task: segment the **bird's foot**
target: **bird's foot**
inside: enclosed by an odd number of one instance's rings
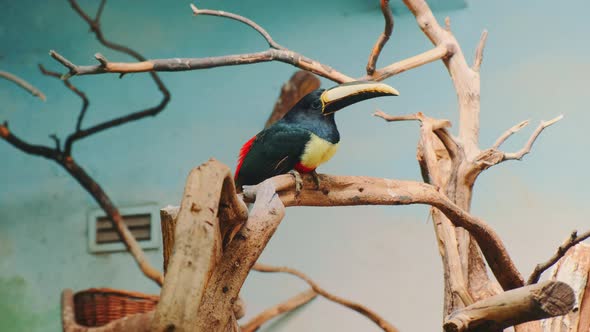
[[[297,197],[300,193],[303,187],[303,179],[302,181],[301,174],[296,170],[292,170],[287,173],[291,174],[294,177],[295,181],[295,194]]]
[[[321,180],[318,173],[314,170],[311,173],[312,176],[315,184],[316,184],[316,189],[319,190],[321,189],[320,184],[321,184]]]

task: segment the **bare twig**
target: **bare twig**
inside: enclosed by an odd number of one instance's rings
[[[203,9],[199,9],[193,4],[189,4],[195,16],[200,15],[207,15],[214,16],[223,17],[238,21],[249,26],[258,32],[267,42],[269,46],[274,49],[280,50],[285,48],[281,46],[273,40],[269,33],[263,28],[259,25],[253,21],[245,17],[236,14],[223,11],[215,10]]]
[[[421,120],[417,113],[415,114],[400,115],[394,116],[390,115],[380,110],[375,111],[372,115],[383,119],[388,122],[407,121],[421,121]]]
[[[312,289],[304,291],[289,299],[265,310],[253,318],[248,322],[241,326],[241,332],[253,332],[258,330],[260,326],[272,319],[284,313],[292,311],[308,303],[312,300],[316,298],[318,294]]]
[[[114,224],[117,231],[140,268],[145,275],[160,285],[162,284],[163,280],[162,274],[157,270],[151,266],[145,256],[143,251],[125,224],[122,217],[117,209],[101,186],[79,165],[75,162],[74,158],[56,149],[40,145],[33,145],[26,142],[16,136],[10,131],[6,123],[0,126],[0,137],[16,148],[26,153],[43,157],[54,161],[61,166],[92,196]]]
[[[88,100],[84,94],[68,82],[66,77],[60,77],[66,80],[64,84],[84,101],[76,125],[76,131],[67,137],[63,151],[61,149],[29,144],[11,133],[6,124],[0,127],[0,137],[18,149],[26,153],[41,156],[53,160],[65,169],[94,199],[113,223],[118,233],[140,268],[145,275],[160,285],[163,283],[163,275],[157,270],[151,266],[140,246],[125,224],[120,213],[101,186],[79,165],[75,161],[71,154],[73,142],[88,136],[121,124],[140,119],[144,117],[157,114],[166,106],[170,98],[169,92],[155,73],[149,73],[163,95],[161,102],[154,107],[101,123],[86,129],[81,129],[81,125],[88,106]],[[104,7],[104,0],[99,6],[96,20],[92,20],[89,15],[80,8],[76,0],[69,0],[72,7],[89,25],[92,31],[100,42],[107,47],[130,55],[141,61],[145,59],[140,54],[124,46],[107,41],[104,37],[98,20]],[[41,73],[54,77],[59,77],[57,73],[49,71],[40,66]],[[71,70],[76,66],[65,59],[62,59],[65,65]]]
[[[77,118],[75,130],[78,132],[81,130],[81,126],[86,113],[87,109],[89,105],[89,101],[85,93],[76,88],[67,78],[63,80],[65,86],[73,92],[82,99],[82,107]],[[61,79],[61,74],[51,71],[45,69],[43,65],[39,64],[39,68],[41,72],[45,75]],[[70,150],[66,150],[66,154],[71,154],[71,145],[69,145]]]
[[[483,59],[484,50],[486,41],[487,40],[488,32],[487,30],[484,30],[481,35],[480,40],[476,49],[474,61],[472,68],[474,71],[479,72]]]
[[[541,276],[545,271],[556,263],[567,253],[569,249],[573,247],[579,243],[589,238],[590,238],[590,231],[578,235],[577,231],[573,231],[568,239],[561,245],[558,248],[554,255],[549,258],[546,262],[538,264],[527,280],[527,284],[533,284],[537,282]]]
[[[267,180],[274,184],[285,206],[345,206],[368,205],[397,205],[426,204],[436,207],[452,221],[455,226],[463,227],[475,238],[483,253],[492,271],[505,290],[521,287],[524,283],[523,279],[513,262],[500,238],[492,228],[482,220],[471,215],[456,205],[447,197],[439,192],[435,186],[413,181],[404,181],[358,176],[334,176],[319,174],[323,190],[317,190],[312,176],[303,175],[304,186],[298,195],[295,191],[295,183],[292,175],[285,175],[277,176]],[[258,186],[244,186],[244,199],[251,202],[256,196]]]
[[[428,117],[421,112],[413,114],[405,115],[393,116],[386,113],[380,110],[378,110],[372,114],[375,116],[381,118],[388,122],[407,121],[416,120],[414,121],[419,121],[422,123],[428,122],[431,127],[433,131],[443,128],[451,127],[450,121],[445,119],[437,119]]]
[[[497,149],[511,136],[529,124],[530,120],[524,120],[505,131],[496,141],[493,145],[492,147],[493,149]]]
[[[0,71],[0,78],[3,78],[16,84],[28,92],[32,95],[37,97],[44,101],[46,100],[46,96],[38,89],[23,79],[13,74],[4,71]]]
[[[94,22],[100,22],[100,19],[104,9],[106,2],[106,0],[101,0],[99,7],[95,16]]]
[[[166,106],[170,99],[170,94],[168,90],[157,74],[153,72],[149,74],[162,95],[161,102],[150,108],[131,113],[127,115],[110,120],[104,122],[85,129],[78,129],[66,139],[65,147],[65,151],[71,151],[74,142],[88,136],[92,135],[110,128],[141,119],[150,116],[154,116],[161,112]],[[142,55],[128,47],[114,43],[105,39],[99,23],[101,8],[105,5],[101,3],[96,20],[92,20],[89,15],[82,10],[76,0],[69,0],[71,6],[88,24],[99,42],[108,48],[127,54],[140,61],[146,61]],[[50,51],[51,56],[59,60],[63,64],[70,69],[70,75],[65,75],[63,78],[66,79],[75,72],[77,67],[73,64],[53,51]]]
[[[61,143],[59,138],[56,134],[52,134],[48,136],[53,140],[55,145],[55,149],[57,152],[61,152]]]
[[[426,130],[434,133],[438,137],[449,153],[451,160],[460,153],[458,144],[456,141],[446,129],[446,128],[451,127],[451,121],[444,119],[437,119],[429,117],[420,112],[414,114],[393,116],[386,113],[380,110],[378,110],[372,115],[381,118],[388,122],[407,121],[419,121],[423,127],[426,126]]]
[[[147,60],[142,57],[133,56],[140,62],[103,62],[98,65],[79,66],[74,64],[56,51],[50,51],[50,55],[70,71],[62,77],[67,78],[76,75],[88,75],[110,73],[117,73],[121,74],[145,72],[174,71],[185,71],[226,66],[242,65],[262,62],[277,61],[289,64],[339,83],[354,81],[355,79],[340,72],[329,66],[283,47],[277,44],[264,29],[254,22],[244,17],[231,13],[218,11],[197,9],[198,14],[216,15],[240,21],[256,29],[269,42],[270,48],[265,51],[254,53],[201,58],[185,58],[155,59]],[[358,78],[362,80],[373,80],[380,81],[405,71],[449,56],[453,53],[452,49],[444,45],[439,45],[433,49],[377,70],[373,74]],[[133,51],[123,46],[111,43],[105,40],[99,28],[99,24],[84,13],[81,15],[96,33],[99,41],[108,47],[125,52]],[[83,13],[75,0],[69,0],[75,10],[79,13]]]
[[[381,81],[406,71],[444,58],[452,55],[452,51],[445,45],[440,45],[432,49],[422,53],[394,63],[382,68],[375,70],[373,74],[359,78],[359,80],[368,80]]]
[[[295,269],[288,267],[280,267],[257,263],[251,268],[254,270],[260,272],[279,272],[292,274],[300,278],[310,285],[315,292],[329,300],[340,304],[358,312],[371,320],[385,331],[390,332],[398,332],[396,328],[370,309],[361,304],[347,300],[328,292],[321,287],[305,274]]]
[[[392,12],[389,6],[389,0],[381,0],[380,3],[381,10],[383,14],[385,23],[384,30],[379,37],[374,46],[371,52],[366,68],[367,75],[374,75],[376,63],[381,52],[384,46],[389,39],[392,33],[394,26],[394,20]]]
[[[522,159],[522,157],[530,152],[533,145],[536,140],[542,131],[546,128],[563,119],[563,114],[549,121],[542,121],[538,127],[535,131],[531,136],[525,145],[522,149],[514,153],[504,153],[504,160],[513,160],[517,159],[518,160]]]

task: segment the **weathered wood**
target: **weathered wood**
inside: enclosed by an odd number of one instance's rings
[[[223,331],[233,326],[235,319],[233,311],[233,304],[238,298],[239,292],[250,270],[262,252],[284,216],[284,206],[276,192],[272,182],[265,182],[258,187],[256,194],[256,199],[248,220],[225,250],[211,277],[210,282],[206,290],[197,314],[197,327],[194,331]]]
[[[172,206],[168,206],[160,210],[161,224],[163,247],[163,266],[164,274],[166,274],[170,259],[172,253],[175,240],[176,219],[179,211],[179,207]]]
[[[586,332],[590,331],[590,292],[589,288],[590,254],[590,245],[586,244],[578,244],[567,252],[567,254],[558,262],[553,271],[551,279],[566,282],[573,288],[576,304],[573,310],[566,315],[549,319],[542,322],[543,332]]]
[[[166,282],[162,288],[161,297],[152,324],[152,331],[212,331],[197,328],[198,320],[197,312],[209,280],[217,262],[221,256],[221,239],[218,215],[222,190],[225,182],[233,182],[229,168],[213,159],[192,170],[189,174],[177,219],[174,248],[167,270]]]
[[[445,331],[450,332],[475,331],[500,331],[504,328],[525,322],[566,314],[573,308],[575,300],[572,288],[565,283],[558,281],[547,281],[542,283],[527,286],[509,291],[487,298],[457,311],[447,317],[444,326]]]

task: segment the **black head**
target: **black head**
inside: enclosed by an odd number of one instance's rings
[[[287,114],[285,118],[289,119],[303,115],[307,117],[333,116],[333,113],[357,102],[381,96],[396,96],[400,93],[395,89],[383,83],[362,81],[356,81],[338,85],[329,89],[317,89],[308,94],[299,101]]]

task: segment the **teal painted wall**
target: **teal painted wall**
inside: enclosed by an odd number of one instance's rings
[[[563,113],[567,117],[540,137],[533,153],[520,162],[510,162],[486,172],[477,182],[472,211],[492,224],[503,237],[519,267],[526,273],[538,262],[548,257],[572,228],[587,229],[589,173],[587,167],[588,79],[590,73],[587,14],[590,4],[585,0],[570,0],[567,7],[548,2],[472,1],[464,9],[442,8],[436,13],[440,20],[450,14],[453,30],[470,61],[482,29],[490,29],[482,72],[482,147],[489,146],[502,131],[527,117],[536,122]],[[172,93],[172,101],[162,115],[100,134],[76,144],[75,157],[105,188],[119,206],[156,202],[160,206],[178,203],[188,170],[213,156],[233,167],[239,146],[261,128],[283,83],[295,69],[279,62],[260,64],[162,75]],[[157,288],[140,274],[131,257],[124,253],[94,255],[87,253],[86,214],[96,205],[82,189],[57,166],[44,159],[28,156],[0,141],[0,331],[59,331],[59,292],[64,288],[82,289],[102,286],[157,293]],[[442,280],[441,267],[426,207],[292,208],[261,258],[263,262],[298,267],[330,291],[370,306],[404,331],[426,331],[440,329]],[[19,74],[48,94],[44,104],[7,82],[0,81],[0,120],[9,120],[13,131],[31,142],[49,144],[48,134],[64,136],[72,130],[80,102],[53,79],[41,76],[35,66],[40,62],[55,70],[63,70],[46,53],[52,48],[79,64],[93,63],[93,54],[99,51],[112,60],[130,60],[100,47],[65,1],[3,1],[0,16],[0,68]],[[457,120],[455,93],[443,64],[434,63],[387,80],[403,94],[398,98],[374,100],[358,104],[337,116],[343,138],[340,151],[321,172],[419,180],[415,151],[418,132],[416,123],[385,124],[369,115],[376,108],[401,114],[423,111],[433,116]],[[374,2],[349,0],[280,2],[199,1],[201,8],[217,8],[244,14],[268,29],[277,42],[353,75],[362,75],[368,53],[383,25]],[[140,50],[146,57],[197,57],[256,51],[267,47],[261,37],[237,23],[214,17],[192,17],[187,2],[145,2],[139,0],[108,3],[102,19],[106,37]],[[157,103],[159,96],[146,75],[128,75],[122,80],[110,75],[76,77],[72,81],[87,93],[91,100],[87,125]],[[319,298],[310,305],[269,325],[264,331],[326,331],[341,328],[351,331],[378,331],[365,318]],[[302,282],[287,276],[252,274],[243,291],[249,317],[307,287]],[[430,45],[410,15],[397,15],[394,35],[380,59],[381,66],[428,49]],[[534,123],[506,145],[508,149],[519,149],[533,129]],[[147,253],[152,264],[161,266],[161,251],[153,250]],[[95,8],[95,1],[83,1],[84,8]]]

